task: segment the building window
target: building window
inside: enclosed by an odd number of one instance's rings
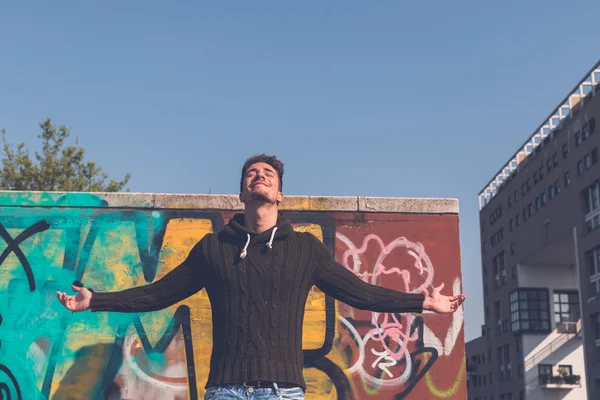
[[[583,192],[585,203],[585,209],[586,215],[595,211],[600,207],[600,182],[596,180],[596,182],[587,188]]]
[[[487,251],[487,243],[484,241],[482,245],[482,251],[484,255]]]
[[[495,288],[498,289],[506,284],[506,272],[505,265],[504,252],[502,252],[493,258],[493,267],[495,279]]]
[[[511,209],[512,207],[512,196],[509,196],[508,199],[508,209]]]
[[[503,347],[498,347],[497,350],[497,359],[499,371],[499,382],[504,382],[504,372],[503,353]]]
[[[572,365],[558,365],[558,371],[565,370],[567,376],[571,376],[573,375],[572,370]]]
[[[596,296],[594,295],[600,294],[600,246],[599,246],[586,253],[586,264],[587,262],[590,278],[590,290],[589,297]]]
[[[552,170],[553,165],[553,161],[550,157],[547,161],[547,171],[549,174]]]
[[[582,137],[580,132],[578,131],[575,135],[575,139],[576,147],[580,146],[582,143],[583,142]]]
[[[565,187],[568,187],[570,185],[571,181],[569,171],[566,171],[564,175],[564,183]]]
[[[544,176],[544,172],[543,165],[539,167],[538,172],[540,182],[542,180]]]
[[[577,164],[577,168],[578,176],[580,176],[582,175],[584,171],[584,167],[583,160],[579,160]]]
[[[569,150],[569,148],[568,143],[564,143],[562,148],[562,152],[563,158],[564,159],[568,156]]]
[[[555,180],[554,186],[555,190],[555,194],[558,195],[560,192],[560,184],[558,180],[556,182]]]
[[[595,340],[595,345],[596,361],[600,361],[600,313],[596,313],[591,315],[592,323],[594,328],[593,332]]]
[[[591,152],[585,155],[583,161],[583,166],[585,167],[585,171],[589,169],[598,162],[598,153],[597,148],[594,148]],[[579,163],[578,164],[578,173],[580,169]],[[584,172],[581,170],[580,175]]]
[[[552,200],[556,195],[556,193],[554,185],[550,185],[552,186],[549,186],[548,191],[549,199]]]
[[[543,192],[540,197],[541,201],[541,207],[544,207],[546,205],[547,201],[547,197],[545,192]]]
[[[596,180],[596,182],[584,190],[582,194],[584,201],[585,213],[586,213],[584,218],[588,232],[591,232],[596,229],[600,228],[600,182]]]
[[[555,291],[553,295],[554,307],[554,315],[555,323],[558,324],[562,322],[577,322],[580,318],[580,312],[578,294],[576,291]]]
[[[493,247],[495,246],[503,240],[503,228],[501,228],[493,234],[490,238],[491,242],[491,246]]]
[[[490,216],[490,225],[494,224],[502,215],[502,206],[499,206],[498,208],[494,210]]]
[[[553,163],[553,167],[559,166],[558,165],[558,154],[556,153],[555,152],[552,158]]]
[[[515,217],[515,227],[519,227],[520,223],[520,214],[517,214]]]
[[[524,222],[530,217],[532,216],[532,203],[529,203],[523,210],[523,218]]]
[[[503,360],[505,364],[505,380],[511,380],[511,372],[510,349],[510,345],[505,345],[504,348],[504,358]]]
[[[511,242],[510,248],[511,256],[514,256],[515,254],[515,242]],[[514,270],[514,267],[513,268]]]
[[[509,231],[512,232],[514,228],[514,222],[512,218],[509,221]]]
[[[515,203],[518,202],[519,198],[519,193],[517,189],[514,193],[514,201]]]
[[[539,383],[541,384],[545,384],[550,383],[550,379],[552,376],[552,365],[550,364],[538,364],[538,369]]]
[[[497,300],[494,304],[494,314],[497,321],[497,332],[495,333],[499,334],[501,329],[501,319],[500,302],[498,301]]]
[[[585,141],[589,136],[589,129],[587,121],[583,126],[582,129],[582,140]]]
[[[534,178],[534,185],[537,185],[538,181],[538,173],[539,172],[535,171],[533,176]]]
[[[539,196],[535,198],[535,208],[537,212],[541,207],[541,200]]]
[[[484,277],[487,273],[487,265],[484,263],[482,266],[483,272]]]
[[[590,134],[591,136],[594,132],[595,134],[595,116],[588,121]]]
[[[587,170],[592,167],[592,158],[591,153],[589,153],[585,155],[584,160],[585,170]]]
[[[510,293],[510,307],[512,331],[515,332],[521,331],[528,332],[550,332],[548,294],[548,289],[520,289]]]

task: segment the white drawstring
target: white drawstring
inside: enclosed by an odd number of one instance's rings
[[[250,234],[247,234],[247,241],[240,255],[240,258],[244,259],[246,257],[247,253],[247,249],[249,245],[251,239]]]
[[[275,227],[274,226],[269,242],[267,244],[267,248],[268,246],[271,250],[276,230],[279,228]]]
[[[247,234],[247,241],[244,247],[241,252],[240,257],[240,258],[244,259],[247,255],[247,250],[251,239],[250,234]],[[272,232],[271,235],[269,242],[266,244],[269,249],[272,249],[272,246],[276,231],[279,228],[275,227],[274,227]]]

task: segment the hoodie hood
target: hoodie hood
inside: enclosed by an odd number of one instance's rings
[[[250,245],[257,246],[261,246],[265,245],[270,249],[275,240],[284,240],[293,230],[292,225],[288,218],[279,213],[276,225],[273,227],[261,233],[249,231],[245,226],[245,215],[240,213],[235,215],[230,220],[223,230],[222,234],[234,243],[245,243],[240,255],[241,258],[245,258],[247,254],[247,250]]]

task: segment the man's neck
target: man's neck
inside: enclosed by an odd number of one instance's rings
[[[252,232],[261,233],[268,230],[276,225],[278,217],[278,207],[274,204],[262,204],[255,206],[246,206],[245,211],[245,228]]]

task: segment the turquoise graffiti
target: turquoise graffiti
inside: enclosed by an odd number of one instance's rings
[[[156,274],[165,222],[161,212],[122,211],[105,208],[106,202],[97,196],[86,194],[70,194],[54,198],[49,193],[35,199],[30,196],[0,198],[0,236],[3,242],[0,248],[0,324],[0,399],[48,398],[52,395],[57,398],[104,398],[102,391],[113,381],[120,366],[120,348],[129,326],[137,330],[145,344],[150,347],[140,316],[112,314],[96,315],[89,313],[74,315],[64,309],[54,300],[55,292],[68,290],[73,282],[81,281],[100,290],[113,290],[153,281]],[[151,362],[160,364],[164,342],[169,342],[174,333],[169,320],[164,323],[153,324],[151,329],[163,334],[165,339],[157,344],[157,351],[149,350]],[[91,372],[104,371],[101,377],[88,375],[80,368],[86,368]]]

